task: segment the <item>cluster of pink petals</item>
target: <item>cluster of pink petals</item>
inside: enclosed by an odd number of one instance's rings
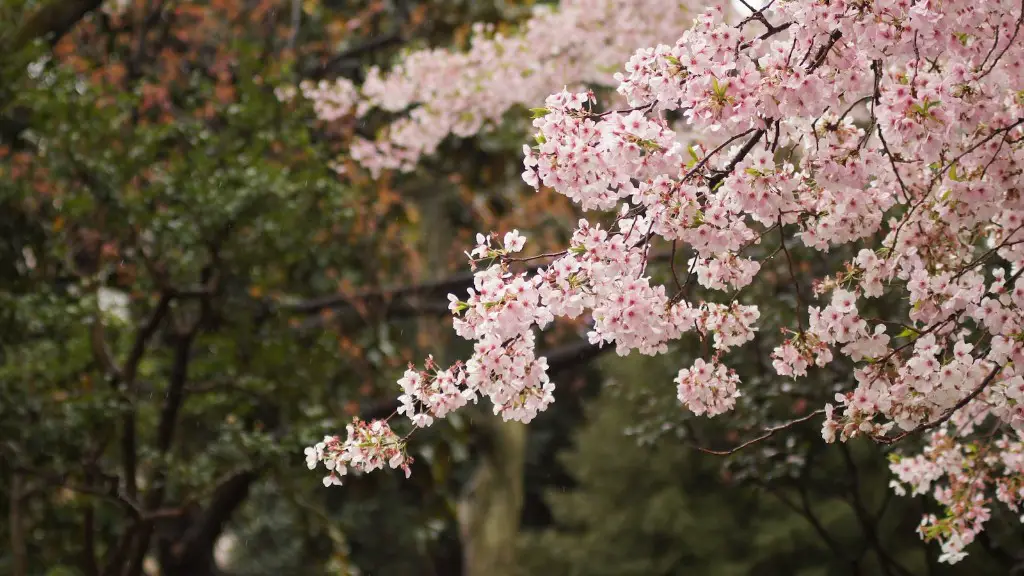
[[[402,468],[408,477],[413,459],[407,455],[405,440],[396,435],[386,421],[378,420],[367,422],[354,418],[352,423],[347,426],[347,436],[344,441],[336,436],[325,436],[323,441],[305,449],[306,460],[308,468],[313,471],[321,462],[329,472],[323,479],[324,486],[340,485],[349,468],[363,473],[384,468],[385,464],[393,469]]]
[[[678,0],[564,0],[556,6],[537,3],[531,16],[510,34],[496,31],[493,25],[477,24],[473,29],[467,51],[437,48],[412,51],[387,71],[372,67],[359,91],[346,81],[309,86],[302,94],[313,101],[319,117],[330,122],[344,115],[362,116],[374,108],[402,115],[387,126],[376,140],[356,139],[350,151],[353,159],[375,174],[383,170],[411,170],[423,156],[432,155],[447,136],[468,137],[499,124],[506,112],[518,106],[532,107],[549,93],[553,85],[613,84],[612,73],[636,48],[676,36],[693,17]]]
[[[710,417],[732,410],[739,395],[737,388],[739,378],[734,371],[717,362],[707,363],[702,359],[698,358],[692,367],[680,371],[675,382],[678,386],[678,400],[696,415],[706,414]]]
[[[931,513],[923,518],[918,529],[924,539],[939,541],[942,552],[939,560],[953,563],[966,556],[964,548],[973,542],[991,516],[993,502],[999,502],[1018,515],[1024,502],[1024,444],[1017,434],[1001,434],[988,443],[968,442],[955,438],[947,428],[943,427],[931,434],[922,453],[912,457],[894,457],[889,465],[895,477],[890,484],[897,494],[904,495],[909,490],[915,496],[930,493],[943,506],[945,513],[941,517]]]
[[[526,147],[523,178],[528,184],[564,195],[586,211],[618,210],[610,227],[581,219],[567,248],[537,270],[522,272],[522,236],[480,237],[469,258],[478,272],[467,298],[451,297],[457,333],[475,342],[471,359],[450,369],[410,370],[403,379],[403,411],[421,426],[484,394],[506,418],[528,421],[552,401],[545,359],[535,357],[535,332],[559,317],[588,317],[591,343],[615,346],[618,353],[661,354],[688,332],[701,339],[705,356],[678,372],[678,399],[695,414],[719,415],[733,408],[741,387],[724,354],[752,338],[761,314],[755,306],[738,302],[735,295],[756,280],[764,266],[745,251],[754,244],[778,242],[795,284],[813,284],[810,303],[798,289],[794,324],[771,356],[779,377],[801,378],[833,363],[853,378],[825,409],[822,437],[829,442],[863,436],[888,444],[922,433],[931,433],[928,449],[893,464],[897,489],[928,492],[948,509],[945,518],[924,518],[922,536],[940,541],[943,561],[956,562],[986,522],[993,500],[1017,511],[1022,493],[1024,409],[1024,38],[1024,6],[1017,0],[893,0],[812,2],[777,0],[756,17],[729,25],[718,8],[701,13],[676,42],[636,50],[616,79],[625,107],[598,113],[592,92],[564,90],[549,96],[534,112],[535,145]],[[415,56],[407,69],[363,87],[389,110],[420,103],[384,142],[365,145],[370,168],[401,168],[433,149],[445,134],[472,134],[502,113],[528,90],[507,96],[480,78],[480,92],[417,87],[412,79],[429,58]],[[655,282],[649,271],[652,246],[660,241],[690,253],[685,274],[706,290],[692,299],[690,287]],[[822,277],[797,273],[790,249],[825,251],[841,248],[853,257]],[[615,6],[629,23],[635,10],[617,2],[574,2],[536,21],[553,22],[584,5]],[[567,31],[555,44],[596,50],[587,30],[576,45]],[[430,66],[462,66],[479,74],[479,59],[452,64],[446,51]],[[475,58],[507,40],[479,40],[466,58]],[[885,319],[862,312],[882,308]],[[683,126],[669,124],[669,115],[682,118]]]

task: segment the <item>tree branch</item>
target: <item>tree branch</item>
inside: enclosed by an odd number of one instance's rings
[[[185,388],[192,347],[200,322],[197,321],[193,328],[182,334],[177,336],[173,352],[173,358],[166,396],[162,407],[157,430],[156,447],[162,457],[168,453],[172,444],[178,417],[185,395]],[[154,524],[152,520],[144,518],[137,526],[131,546],[128,561],[122,572],[122,576],[140,576],[142,569],[142,564],[149,547],[153,532]],[[158,508],[162,503],[166,488],[166,469],[158,466],[155,471],[151,489],[147,494],[144,503],[144,510],[150,511]]]
[[[610,345],[603,346],[597,345],[582,339],[578,341],[560,346],[542,354],[547,360],[549,373],[553,375],[585,364],[615,347]]]
[[[435,281],[365,290],[351,295],[336,294],[290,303],[279,304],[269,303],[270,307],[286,312],[308,315],[318,314],[330,309],[335,315],[356,313],[361,309],[383,310],[383,319],[394,319],[436,315],[443,316],[449,314],[447,294],[464,292],[474,286],[474,273],[466,272]],[[327,319],[320,317],[308,318],[299,325],[299,329],[309,329],[322,325],[328,320],[337,318],[328,315]],[[657,252],[648,259],[652,262],[669,262],[672,256],[670,252]],[[546,266],[541,264],[527,266],[521,272],[531,275]]]
[[[853,502],[848,502],[852,508],[864,534],[867,545],[875,551],[883,570],[887,576],[892,576],[894,571],[902,576],[913,576],[907,569],[889,555],[879,538],[876,526],[878,519],[872,516],[863,502],[860,487],[859,471],[848,446],[844,443],[840,443],[840,448],[847,468],[850,481],[849,492]]]
[[[149,341],[154,335],[162,321],[169,311],[171,296],[165,293],[160,298],[156,307],[145,324],[139,329],[129,354],[120,373],[125,384],[125,393],[131,406],[123,417],[121,446],[123,474],[125,478],[127,494],[133,499],[137,497],[137,450],[136,443],[137,435],[134,403],[136,398],[136,380],[137,370]]]
[[[310,77],[315,80],[321,80],[333,73],[351,66],[359,66],[358,59],[377,50],[391,46],[404,43],[405,40],[399,31],[378,36],[360,45],[347,49],[336,55],[310,73]]]
[[[12,475],[9,491],[9,508],[8,512],[9,524],[9,538],[12,556],[12,576],[27,576],[28,572],[27,553],[27,548],[23,520],[21,513],[22,492],[21,487],[21,475],[15,471]]]
[[[86,505],[83,517],[83,547],[82,554],[83,572],[88,576],[99,576],[99,568],[96,553],[96,536],[95,513],[95,506],[91,502]]]
[[[230,517],[245,500],[253,483],[257,480],[259,475],[256,470],[246,470],[233,475],[216,488],[209,504],[198,520],[189,528],[181,539],[173,548],[174,564],[180,569],[181,573],[198,572],[203,564],[211,560],[214,547]]]
[[[891,437],[879,436],[871,436],[874,440],[882,444],[889,445],[893,444],[911,435],[924,431],[936,428],[950,419],[956,412],[964,407],[982,393],[986,387],[992,382],[1002,369],[1004,365],[996,365],[989,373],[984,380],[980,383],[966,396],[936,419]]]
[[[23,24],[13,35],[11,41],[7,44],[6,49],[10,53],[19,51],[38,38],[46,38],[52,47],[66,34],[87,14],[101,5],[103,0],[52,0],[39,8],[26,18]]]
[[[804,416],[764,430],[762,434],[730,449],[722,450],[714,450],[702,447],[698,447],[699,451],[709,454],[723,456],[730,455],[752,445],[760,442],[769,438],[778,432],[785,430],[796,425],[807,421],[815,417],[824,413],[824,409],[818,409]]]

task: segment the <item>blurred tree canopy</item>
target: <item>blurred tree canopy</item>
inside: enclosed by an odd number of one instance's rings
[[[371,180],[353,166],[339,174],[351,136],[374,132],[376,119],[339,126],[316,123],[305,101],[279,102],[274,87],[342,75],[358,83],[369,65],[387,65],[415,46],[464,46],[472,22],[517,23],[532,2],[495,1],[13,0],[0,4],[0,495],[0,575],[399,574],[939,574],[911,532],[917,516],[885,488],[884,455],[866,446],[825,458],[815,452],[813,425],[779,436],[755,451],[724,458],[700,454],[693,446],[729,446],[742,440],[734,432],[666,410],[673,368],[654,360],[588,364],[600,351],[578,340],[572,325],[546,337],[545,346],[559,385],[558,402],[529,428],[499,423],[481,410],[421,434],[413,477],[351,478],[343,489],[325,490],[303,466],[301,448],[358,415],[385,415],[394,409],[395,379],[409,361],[431,353],[456,357],[466,351],[448,335],[446,294],[471,286],[461,254],[478,230],[526,227],[548,239],[575,215],[562,200],[527,192],[518,178],[523,117],[471,140],[451,139],[414,173]],[[805,406],[780,405],[759,363],[765,354],[750,353],[745,380],[764,393],[745,409],[751,420],[798,416],[830,393],[828,377],[806,392]],[[1020,554],[1020,534],[997,529],[969,565],[980,573],[1004,573]],[[781,266],[773,299],[792,302]]]
[[[418,258],[424,240],[415,204],[405,205],[392,185],[340,179],[330,166],[345,138],[306,121],[307,111],[281,105],[272,88],[300,77],[343,73],[357,76],[366,62],[383,61],[405,44],[453,36],[458,25],[486,15],[478,3],[417,4],[211,1],[210,2],[24,2],[4,4],[2,38],[0,201],[3,213],[0,402],[6,511],[4,569],[13,573],[198,574],[214,572],[213,549],[228,523],[251,498],[271,505],[249,511],[255,536],[291,525],[289,543],[271,556],[281,569],[336,572],[352,565],[350,549],[368,570],[396,573],[459,554],[428,551],[452,527],[444,459],[411,484],[352,485],[344,495],[324,493],[301,472],[301,446],[358,413],[390,407],[395,371],[414,355],[419,317],[445,313],[444,286],[396,294],[384,287],[424,277]],[[381,540],[350,542],[347,533],[367,534],[371,525],[410,553],[396,560]],[[466,445],[457,430],[439,431],[457,446]],[[252,571],[271,570],[258,553]],[[362,300],[338,298],[336,294],[370,294]]]
[[[551,524],[521,533],[521,574],[612,575],[711,575],[793,574],[803,576],[1004,574],[1011,573],[1020,548],[1020,534],[1014,518],[1000,517],[993,522],[993,534],[956,567],[937,563],[934,548],[924,544],[913,532],[922,514],[921,501],[896,497],[888,487],[889,473],[879,449],[869,442],[855,442],[833,451],[821,443],[817,426],[797,428],[723,467],[722,457],[696,450],[696,438],[728,437],[710,421],[694,419],[679,412],[652,417],[651,406],[665,404],[654,400],[677,369],[661,357],[602,363],[608,382],[601,395],[587,406],[585,423],[575,432],[574,445],[560,457],[572,480],[566,485],[548,488],[545,497],[553,513]],[[658,423],[647,431],[636,426],[636,422]]]

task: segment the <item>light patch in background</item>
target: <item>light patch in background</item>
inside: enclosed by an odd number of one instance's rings
[[[746,0],[746,5],[739,0],[732,0],[731,4],[738,14],[745,16],[753,12],[746,6],[750,6],[756,10],[760,9],[767,4],[767,1],[761,0]]]
[[[215,542],[213,554],[215,563],[218,569],[224,570],[228,570],[238,547],[238,539],[236,535],[231,532],[225,532]]]
[[[128,294],[124,292],[104,287],[100,287],[97,292],[98,307],[103,314],[127,323],[130,319],[130,312],[129,307],[130,299]]]

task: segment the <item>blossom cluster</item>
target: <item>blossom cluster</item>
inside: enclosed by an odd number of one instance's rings
[[[405,439],[398,437],[386,421],[378,420],[367,422],[355,418],[347,427],[347,436],[344,441],[336,436],[325,436],[323,441],[305,449],[307,467],[313,471],[321,462],[328,471],[328,475],[323,478],[323,486],[340,485],[349,468],[361,472],[369,472],[384,468],[385,464],[392,469],[402,468],[408,477],[411,472],[412,458],[407,455]]]
[[[928,432],[930,445],[918,456],[906,455],[893,465],[896,490],[928,491],[947,509],[946,518],[924,518],[921,535],[941,542],[942,560],[955,563],[989,517],[993,500],[1017,511],[1021,499],[1024,404],[1024,197],[1019,181],[1024,169],[1024,5],[1010,0],[775,2],[733,25],[714,7],[697,16],[676,42],[636,50],[616,78],[624,106],[598,112],[594,93],[563,89],[534,110],[535,145],[524,147],[524,182],[565,196],[585,211],[617,210],[612,225],[602,226],[596,216],[579,220],[568,247],[539,269],[523,271],[522,235],[482,236],[469,256],[476,272],[468,297],[451,297],[456,332],[475,343],[471,359],[450,369],[409,370],[402,381],[402,411],[421,427],[484,394],[504,418],[528,421],[553,400],[544,357],[536,357],[535,333],[559,317],[590,317],[590,343],[615,346],[617,353],[661,354],[686,334],[702,340],[704,353],[676,378],[679,401],[696,414],[720,415],[734,408],[743,387],[724,354],[754,337],[761,311],[736,299],[778,253],[786,258],[798,305],[783,340],[771,354],[779,378],[804,378],[833,363],[851,378],[823,411],[822,439],[830,443],[864,435],[885,445]],[[361,153],[371,169],[400,168],[435,148],[444,134],[469,134],[539,86],[503,95],[478,74],[503,70],[505,60],[547,67],[539,77],[547,86],[559,85],[556,59],[535,57],[540,41],[501,52],[509,39],[495,35],[464,54],[415,55],[389,77],[374,76],[362,92],[392,111],[421,102],[383,143],[366,144]],[[686,277],[659,284],[651,273],[651,250],[661,242],[691,252]],[[814,278],[797,276],[791,250],[856,254],[836,269]],[[586,50],[605,56],[593,40],[607,31],[565,35],[529,26],[520,41],[543,30],[567,53]],[[530,26],[552,25],[574,10],[599,5],[620,10],[626,23],[634,13],[623,2],[571,1]],[[456,87],[421,87],[413,79],[425,68],[439,81],[468,73],[486,95]],[[749,247],[771,241],[779,247],[761,262],[750,256]],[[704,142],[687,142],[666,118],[683,117],[684,129]],[[591,23],[607,14],[575,17]],[[673,19],[646,18],[673,27]],[[694,296],[691,278],[705,290]]]
[[[991,516],[990,503],[994,499],[1019,515],[1024,499],[1024,442],[1003,437],[985,442],[963,442],[952,435],[950,430],[944,427],[932,433],[922,453],[912,457],[893,456],[890,467],[895,477],[889,484],[897,494],[904,495],[909,489],[914,496],[931,492],[946,512],[942,517],[933,514],[925,515],[917,529],[924,539],[939,541],[942,552],[939,560],[954,563],[966,556],[965,547],[973,542]],[[990,496],[988,486],[995,486]]]
[[[353,159],[375,174],[383,170],[411,170],[421,157],[433,154],[448,135],[467,137],[499,123],[506,112],[518,106],[530,107],[547,95],[553,85],[613,84],[611,73],[638,47],[676,36],[692,17],[686,4],[675,0],[563,0],[557,7],[538,2],[531,16],[512,32],[497,31],[492,24],[474,24],[467,50],[434,48],[412,51],[388,71],[373,67],[358,90],[347,80],[304,86],[303,96],[313,101],[318,117],[329,122],[348,114],[358,118],[375,109],[402,114],[374,140],[356,138],[349,151]]]

